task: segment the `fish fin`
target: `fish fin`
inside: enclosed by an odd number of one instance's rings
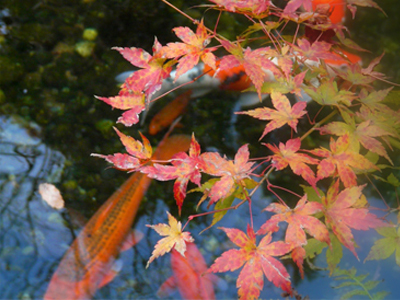
[[[123,72],[119,74],[115,77],[115,81],[119,83],[122,83],[130,76],[136,71],[126,71],[124,72]]]
[[[122,259],[116,259],[111,268],[107,274],[105,275],[100,283],[98,288],[100,288],[106,285],[112,281],[120,272],[122,269],[123,263]]]
[[[157,296],[161,298],[170,295],[177,287],[176,282],[174,276],[171,276],[163,283],[157,292]]]
[[[145,235],[141,232],[136,230],[131,230],[128,234],[123,243],[121,247],[121,252],[125,251],[136,245],[143,237]]]
[[[154,158],[158,160],[166,160],[171,159],[172,156],[179,152],[185,152],[189,150],[190,145],[191,141],[191,137],[187,135],[178,134],[180,135],[173,135],[162,140],[159,144],[157,148],[157,149],[153,155]]]
[[[237,105],[240,109],[244,107],[251,106],[258,104],[261,102],[259,97],[257,93],[253,92],[245,92],[241,93],[237,103]],[[262,94],[261,96],[261,100],[264,100],[270,94]]]

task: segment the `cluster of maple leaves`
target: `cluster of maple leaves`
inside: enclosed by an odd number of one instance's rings
[[[289,275],[283,264],[274,257],[289,254],[304,276],[303,261],[323,245],[331,252],[343,245],[357,257],[352,231],[386,226],[390,225],[369,212],[368,203],[362,193],[364,185],[357,185],[359,174],[379,171],[378,161],[380,157],[394,165],[382,142],[390,148],[390,139],[399,139],[399,113],[382,102],[393,89],[374,90],[372,83],[377,80],[385,80],[384,75],[374,70],[382,57],[374,58],[367,68],[347,60],[340,47],[345,46],[355,50],[362,49],[345,36],[343,25],[330,23],[326,11],[313,12],[311,0],[290,0],[282,11],[268,0],[254,1],[211,0],[217,9],[245,15],[253,23],[251,33],[262,31],[273,46],[257,48],[242,48],[242,41],[250,37],[245,35],[232,42],[209,29],[200,21],[195,32],[186,26],[172,29],[182,42],[169,43],[163,46],[155,39],[152,55],[140,48],[115,48],[133,65],[140,68],[124,82],[118,95],[114,97],[96,97],[115,108],[126,110],[117,121],[127,126],[138,123],[140,113],[145,110],[154,93],[160,89],[163,81],[170,76],[172,69],[176,67],[175,80],[201,61],[216,71],[242,66],[259,96],[270,92],[273,108],[263,107],[238,113],[267,122],[259,140],[277,129],[289,124],[293,138],[278,144],[261,143],[273,153],[262,160],[251,159],[247,143],[238,149],[233,160],[214,152],[201,152],[200,146],[193,133],[189,153],[179,152],[168,163],[151,161],[152,147],[146,137],[141,134],[141,142],[115,129],[127,151],[125,154],[99,155],[121,170],[142,172],[155,179],[162,181],[174,180],[174,195],[180,214],[186,196],[188,184],[192,182],[203,195],[199,202],[209,199],[208,207],[215,204],[213,227],[232,206],[235,197],[251,205],[252,190],[266,182],[269,190],[273,190],[268,178],[272,171],[278,172],[288,167],[309,184],[295,207],[291,208],[276,194],[279,202],[270,204],[264,211],[276,213],[257,230],[253,228],[251,216],[246,232],[233,228],[221,228],[238,248],[225,251],[209,268],[208,272],[232,271],[243,267],[237,280],[238,294],[243,299],[257,299],[263,287],[263,276],[291,295],[292,289]],[[194,241],[188,232],[183,232],[180,223],[169,214],[169,225],[159,224],[150,227],[166,237],[157,244],[149,262],[173,249],[184,255],[186,243]],[[294,94],[300,99],[305,95],[320,105],[331,109],[332,113],[316,123],[302,136],[296,137],[298,120],[307,114],[307,102],[301,101],[292,106],[286,94]],[[320,33],[320,40],[307,36],[283,40],[278,29],[290,21]],[[308,134],[318,132],[331,135],[329,148],[301,149],[301,142]],[[347,7],[354,16],[357,6],[368,6],[380,9],[373,0],[347,0]],[[284,241],[271,242],[272,234],[278,231],[280,222],[288,223]],[[346,69],[336,68],[323,62],[324,60],[346,60]],[[332,177],[332,182],[325,192],[318,187],[319,180]],[[221,47],[230,53],[218,59],[212,52]],[[257,182],[254,178],[260,178],[260,167],[266,163],[270,164],[261,172],[263,179]],[[397,233],[389,228],[383,232],[391,237]],[[338,262],[328,263],[331,274]],[[214,177],[202,183],[202,174]],[[380,256],[373,252],[368,259],[375,259]],[[332,31],[337,39],[330,38]],[[257,244],[257,235],[262,238]],[[218,44],[209,48],[210,43]],[[302,6],[303,12],[297,11]],[[368,159],[364,154],[368,151]]]

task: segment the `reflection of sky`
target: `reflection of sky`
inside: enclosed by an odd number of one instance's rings
[[[59,180],[65,159],[61,153],[52,150],[42,144],[39,138],[27,132],[39,132],[38,128],[31,124],[25,128],[20,125],[22,121],[16,118],[7,118],[3,116],[0,120],[0,299],[20,297],[24,294],[37,297],[41,296],[50,272],[49,268],[56,263],[55,259],[59,259],[71,241],[71,234],[62,223],[62,219],[59,213],[56,213],[41,201],[40,197],[36,191],[39,183],[44,182],[55,182]]]

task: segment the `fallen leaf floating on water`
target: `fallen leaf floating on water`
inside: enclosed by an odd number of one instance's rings
[[[47,183],[43,183],[39,185],[39,193],[44,201],[51,207],[59,210],[60,209],[64,208],[65,203],[60,192],[53,184]]]

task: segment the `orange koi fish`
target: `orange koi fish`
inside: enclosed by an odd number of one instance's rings
[[[359,64],[363,63],[361,57],[357,55],[341,49],[340,51],[339,49],[340,56],[338,53],[332,52],[336,57],[337,55],[337,59],[324,59],[324,62],[328,65],[336,68],[347,67],[349,64],[349,62],[353,64]]]
[[[57,299],[90,299],[100,287],[112,280],[110,275],[117,256],[121,250],[122,244],[127,237],[142,199],[152,181],[149,177],[137,171],[105,202],[87,223],[65,254],[51,280],[45,295],[44,300]],[[172,136],[161,142],[154,154],[153,158],[160,160],[170,159],[174,153],[188,150],[191,138],[184,135]]]
[[[167,127],[178,117],[184,112],[191,98],[192,90],[189,90],[184,93],[180,95],[160,110],[152,119],[149,125],[149,134],[154,135],[163,129]]]
[[[314,11],[315,11],[318,5],[327,4],[331,5],[330,6],[329,13],[330,13],[329,18],[332,23],[335,24],[343,23],[345,19],[346,11],[346,1],[342,0],[313,0],[312,3],[312,7]]]
[[[171,253],[171,264],[173,275],[163,283],[157,294],[161,297],[168,295],[176,288],[177,288],[180,294],[183,299],[215,299],[213,284],[218,278],[212,274],[205,274],[208,268],[206,264],[203,256],[197,247],[194,243],[186,243],[187,248],[186,249],[185,256],[183,256],[174,249]]]

